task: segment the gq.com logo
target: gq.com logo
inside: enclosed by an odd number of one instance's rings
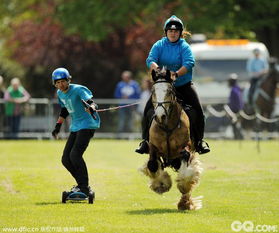
[[[256,225],[256,227],[252,221],[244,221],[243,223],[239,221],[233,221],[231,225],[231,229],[235,232],[245,231],[246,232],[278,232],[277,227],[277,225]]]

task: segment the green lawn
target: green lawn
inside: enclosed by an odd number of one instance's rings
[[[166,233],[186,232],[205,233],[209,232],[216,233],[233,232],[231,225],[233,221],[252,221],[254,225],[275,225],[279,232],[279,141],[265,141],[260,144],[261,153],[257,152],[256,142],[250,141],[239,142],[227,141],[209,141],[212,149],[211,154],[200,156],[204,169],[200,185],[194,192],[193,196],[203,195],[203,209],[196,211],[177,212],[176,204],[180,196],[175,184],[169,192],[161,195],[152,192],[147,185],[148,179],[137,171],[147,157],[133,152],[139,141],[93,140],[85,154],[90,176],[90,183],[96,193],[96,198],[93,206],[86,203],[61,203],[61,191],[70,189],[74,182],[72,178],[61,164],[60,160],[65,141],[0,141],[0,232],[7,231],[6,227],[14,228],[14,232],[63,232],[121,233],[142,232],[151,233],[155,232]],[[171,175],[174,179],[176,174],[169,169]]]

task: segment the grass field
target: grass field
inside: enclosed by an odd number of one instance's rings
[[[216,233],[234,232],[231,228],[232,222],[238,220],[242,222],[251,221],[255,225],[272,225],[274,230],[279,230],[279,141],[265,141],[260,144],[261,153],[257,152],[256,143],[251,141],[238,142],[228,141],[209,141],[212,149],[211,154],[200,156],[204,169],[200,185],[194,192],[193,196],[204,195],[202,210],[180,212],[175,208],[180,195],[174,184],[169,192],[162,195],[155,194],[147,187],[148,179],[136,171],[144,162],[147,156],[135,154],[133,149],[138,145],[138,141],[93,140],[85,154],[92,186],[96,193],[96,199],[93,205],[85,203],[61,203],[61,191],[70,189],[74,182],[72,178],[61,164],[60,159],[65,141],[0,141],[0,232],[51,232],[129,233],[134,232],[145,233],[183,233],[205,233],[209,232]],[[173,178],[177,175],[169,169]]]

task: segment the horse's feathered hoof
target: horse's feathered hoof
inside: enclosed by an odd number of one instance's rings
[[[170,175],[165,171],[161,173],[157,178],[152,180],[150,186],[151,189],[155,192],[159,194],[161,194],[165,192],[169,191],[172,185],[172,183]]]
[[[202,208],[202,196],[199,196],[195,198],[192,198],[187,195],[182,195],[182,196],[177,206],[179,208],[177,209],[182,211],[187,210],[197,210]]]

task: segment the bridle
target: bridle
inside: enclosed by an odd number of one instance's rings
[[[152,101],[152,102],[154,106],[154,110],[155,110],[159,107],[162,107],[163,108],[165,113],[167,117],[168,118],[170,114],[171,114],[173,109],[173,105],[170,106],[170,111],[168,112],[165,106],[165,104],[172,104],[174,103],[176,99],[175,95],[175,91],[173,85],[169,82],[166,80],[160,80],[162,79],[158,80],[153,84],[153,86],[159,83],[169,83],[171,86],[171,93],[174,97],[175,98],[171,101]],[[153,88],[152,93],[152,97],[155,91]],[[159,125],[160,123],[156,121]]]
[[[166,80],[163,80],[161,79],[154,82],[153,86],[157,84],[158,83],[169,83],[171,86],[171,95],[174,96],[173,100],[169,101],[152,101],[152,102],[154,106],[154,112],[158,107],[162,107],[163,108],[167,118],[168,120],[174,108],[175,103],[177,99],[175,89],[172,83],[171,83]],[[160,129],[161,129],[166,133],[166,137],[168,156],[170,153],[170,140],[169,140],[171,135],[176,128],[180,128],[181,121],[179,116],[177,122],[175,123],[173,127],[169,128],[168,125],[163,124],[157,121],[155,116],[154,118]],[[170,104],[170,108],[168,113],[167,109],[164,105],[166,104]],[[168,163],[168,159],[166,159],[164,161],[166,165]],[[153,88],[152,93],[152,97],[155,91]],[[182,107],[181,110],[182,112]],[[155,105],[156,103],[156,107]]]
[[[170,116],[171,115],[174,108],[175,103],[177,99],[176,97],[176,93],[173,84],[165,80],[159,79],[161,80],[157,80],[153,85],[155,85],[158,83],[169,83],[171,86],[171,95],[174,97],[173,100],[169,101],[152,101],[152,102],[154,106],[154,112],[158,107],[162,107],[164,110],[164,111],[167,118],[168,120]],[[180,123],[180,117],[177,121],[175,125],[174,123],[174,127],[170,128],[169,129],[167,125],[161,123],[156,120],[156,117],[153,117],[156,122],[161,129],[167,133],[167,137],[169,137],[176,128],[179,127]],[[166,108],[164,105],[166,104],[170,104],[169,110],[168,112]],[[152,93],[152,97],[153,95],[155,90],[153,88]],[[182,109],[181,110],[182,112]]]

